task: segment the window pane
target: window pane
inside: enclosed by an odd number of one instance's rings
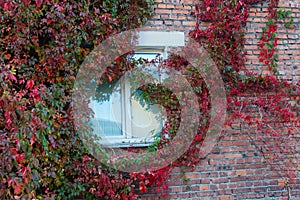
[[[152,104],[146,101],[143,101],[142,97],[138,95],[140,97],[135,98],[134,94],[138,91],[131,91],[131,120],[132,138],[148,138],[152,137],[156,134],[161,131],[162,127],[162,107],[156,104]],[[142,70],[146,73],[150,75],[154,78],[159,82],[161,81],[161,74],[158,70],[157,65],[149,63],[146,67],[144,65]],[[136,53],[134,56],[135,59],[143,58],[144,59],[148,59],[148,61],[155,59],[158,53],[154,53]]]
[[[153,64],[149,64],[151,63],[147,64],[147,67],[145,67],[144,66],[143,71],[152,75],[152,77],[159,81],[161,80],[161,74],[158,70],[158,69],[157,65]],[[153,60],[157,57],[158,53],[136,53],[134,56],[135,59],[141,59],[139,58],[146,59],[149,61]],[[159,57],[162,58],[162,56]]]
[[[152,137],[156,134],[161,131],[162,125],[161,108],[157,105],[156,104],[152,105],[141,105],[141,103],[133,97],[131,99],[131,111],[132,117],[131,115],[132,136],[135,138],[148,138]]]
[[[94,133],[101,136],[101,135],[110,136],[121,136],[123,135],[122,126],[122,122],[121,97],[120,84],[115,86],[116,90],[115,90],[110,94],[109,95],[109,99],[101,100],[93,100],[91,104],[91,108],[92,108],[95,114],[94,116],[93,123]],[[96,92],[103,92],[100,90]]]
[[[150,52],[152,53],[135,53],[134,58],[137,59],[141,58],[146,59],[148,59],[150,61],[153,59],[155,59],[158,53],[154,53]]]

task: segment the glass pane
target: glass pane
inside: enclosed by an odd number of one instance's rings
[[[138,99],[136,94],[142,91],[131,91],[131,120],[132,138],[148,138],[152,137],[156,134],[161,131],[162,127],[162,107],[156,104],[151,104],[151,102],[143,100],[143,95],[138,95]],[[161,74],[158,70],[157,65],[148,63],[146,67],[143,65],[143,71],[150,75],[154,78],[159,82],[161,81]],[[136,53],[134,56],[135,59],[143,58],[144,59],[148,59],[148,61],[155,59],[158,53]]]
[[[154,53],[150,52],[152,53],[135,53],[134,58],[137,59],[141,58],[146,59],[148,59],[150,62],[152,59],[156,59],[155,58],[158,54],[159,53]]]
[[[93,123],[94,133],[101,136],[101,135],[110,136],[121,136],[123,135],[122,126],[122,122],[121,97],[120,84],[117,85],[116,84],[112,93],[103,95],[102,96],[106,97],[104,99],[93,100],[91,104],[91,108],[92,108],[95,114],[94,116]],[[105,91],[104,89],[96,91],[101,93],[101,92]],[[97,96],[101,96],[98,94],[94,95]],[[107,98],[108,95],[109,98]]]
[[[156,134],[161,131],[162,125],[162,118],[161,113],[162,109],[157,105],[156,104],[152,105],[148,104],[143,106],[140,102],[133,97],[131,99],[131,111],[132,117],[131,115],[132,136],[135,138],[148,138],[152,137]]]
[[[143,71],[152,75],[152,77],[159,81],[161,80],[160,76],[162,75],[159,73],[157,65],[153,64],[150,64],[150,63],[145,67],[144,66]],[[157,57],[158,53],[136,53],[134,56],[135,59],[141,59],[139,58],[146,59],[149,61],[153,60]],[[160,57],[161,59],[161,56]]]

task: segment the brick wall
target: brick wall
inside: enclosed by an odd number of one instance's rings
[[[187,37],[189,32],[195,27],[196,22],[195,18],[190,15],[191,11],[195,9],[194,7],[193,0],[155,0],[154,11],[154,15],[152,19],[148,20],[147,24],[143,26],[143,30],[155,30],[176,31],[184,31]]]
[[[233,126],[227,128],[212,152],[193,169],[187,168],[175,168],[172,172],[169,178],[169,195],[166,197],[162,197],[154,191],[140,197],[143,199],[219,199],[224,200],[231,199],[287,199],[288,193],[284,185],[280,166],[275,164],[275,166],[269,165],[267,161],[258,150],[259,145],[264,146],[259,141],[248,139],[251,135],[253,128],[236,121]],[[281,8],[292,10],[295,23],[295,29],[286,29],[281,22],[279,26],[279,43],[278,47],[279,51],[278,67],[281,77],[290,81],[295,82],[300,81],[300,10],[300,0],[289,0],[280,2]],[[187,35],[189,31],[193,29],[195,25],[195,20],[189,13],[194,9],[193,0],[156,0],[155,9],[155,14],[142,29],[149,30],[184,31]],[[246,66],[249,70],[261,73],[266,73],[266,66],[261,65],[258,61],[259,52],[257,44],[260,38],[265,21],[264,17],[267,12],[267,3],[253,4],[250,10],[250,15],[246,27],[246,41],[245,50],[247,53],[247,61]],[[297,179],[291,190],[292,199],[300,199],[300,180]],[[299,149],[300,139],[296,132],[292,140],[295,147]],[[283,133],[286,128],[285,124],[278,122],[275,127]],[[207,21],[202,23],[203,29],[207,25]],[[297,164],[300,161],[299,157],[295,157]]]
[[[294,13],[290,16],[294,18],[295,27],[291,28],[285,28],[283,19],[279,21],[278,26],[278,55],[280,55],[278,59],[278,69],[282,78],[286,79],[295,83],[300,80],[300,13],[300,0],[290,0],[286,1],[279,1],[279,7],[286,10],[290,10]],[[246,42],[245,51],[247,52],[247,56],[248,62],[246,63],[249,70],[265,74],[267,73],[267,67],[259,63],[259,54],[258,43],[262,34],[262,27],[264,27],[266,22],[265,16],[267,15],[267,2],[252,5],[250,9],[250,15],[246,27]]]

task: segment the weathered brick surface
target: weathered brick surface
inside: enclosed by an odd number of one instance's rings
[[[281,78],[291,81],[295,83],[300,80],[300,24],[300,0],[290,0],[286,1],[279,1],[279,8],[286,10],[290,10],[294,13],[289,16],[294,18],[294,28],[286,28],[284,24],[284,20],[280,20],[278,23],[278,55],[280,55],[278,59],[278,68]],[[266,22],[265,17],[267,14],[267,2],[254,5],[250,8],[250,15],[247,24],[245,33],[246,41],[245,51],[247,52],[247,68],[252,71],[259,73],[266,74],[268,73],[267,67],[259,62],[258,58],[260,52],[258,48],[258,43],[262,34],[262,27],[265,27]]]
[[[275,167],[270,165],[258,150],[256,146],[262,146],[257,138],[253,140],[249,140],[254,128],[238,122],[231,127],[228,127],[211,153],[196,166],[195,169],[181,168],[174,168],[168,181],[169,183],[169,195],[162,197],[154,191],[148,193],[142,196],[141,199],[187,199],[192,200],[201,199],[205,200],[214,199],[226,200],[237,199],[287,199],[287,191],[284,185],[282,175]],[[293,11],[295,26],[292,30],[284,27],[284,23],[279,23],[278,38],[279,36],[278,55],[279,53],[278,66],[281,78],[294,82],[300,81],[300,0],[289,0],[285,1],[280,1],[279,7]],[[142,29],[147,30],[185,31],[186,35],[194,28],[195,20],[190,14],[194,7],[193,0],[156,0],[155,9],[155,15]],[[259,54],[258,43],[264,26],[266,21],[264,17],[267,15],[267,3],[253,4],[250,10],[250,15],[245,29],[247,60],[246,67],[253,72],[267,74],[267,68],[258,61]],[[300,188],[299,171],[298,178],[290,191],[294,199],[300,199]],[[299,130],[298,133],[293,134],[292,143],[287,142],[281,145],[293,145],[299,149],[300,143]],[[283,133],[287,131],[288,125],[279,122],[273,126]],[[203,29],[210,22],[202,22]],[[182,177],[182,171],[185,171],[185,182]],[[295,157],[296,162],[299,164],[299,157]],[[278,164],[278,169],[281,169]]]

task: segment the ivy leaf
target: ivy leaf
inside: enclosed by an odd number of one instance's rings
[[[11,58],[11,54],[5,54],[5,57],[4,55],[5,59],[9,60]]]
[[[43,0],[35,0],[35,1],[37,8],[40,8],[41,4],[42,6]]]
[[[30,4],[31,0],[23,0],[24,5],[27,6]]]
[[[26,84],[26,88],[27,90],[32,89],[34,85],[34,82],[31,78],[30,80],[28,80]]]

